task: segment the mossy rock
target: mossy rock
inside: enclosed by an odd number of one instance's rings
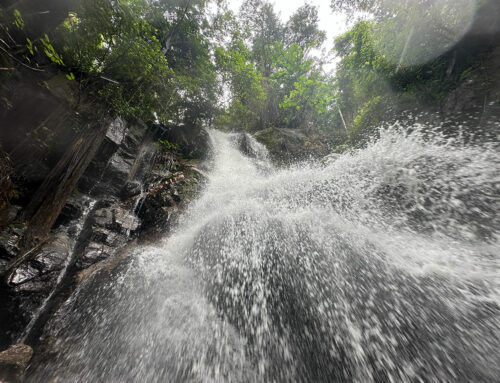
[[[330,152],[325,138],[315,133],[303,130],[296,129],[274,128],[269,128],[255,133],[255,138],[260,142],[266,146],[273,160],[278,163],[288,163],[313,157],[318,158],[326,155]]]

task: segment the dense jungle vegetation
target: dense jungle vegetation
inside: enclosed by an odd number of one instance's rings
[[[350,12],[354,27],[337,39],[331,48],[338,61],[337,72],[332,74],[324,70],[325,60],[333,53],[318,54],[318,50],[325,42],[326,34],[318,28],[318,10],[309,4],[300,7],[284,25],[270,2],[259,0],[247,0],[237,15],[227,10],[227,5],[203,0],[148,1],[144,0],[82,0],[64,2],[52,1],[43,6],[25,1],[14,1],[1,9],[1,80],[27,72],[61,71],[97,104],[106,106],[113,114],[138,117],[146,122],[155,120],[167,124],[214,124],[219,127],[252,131],[276,128],[315,130],[340,144],[359,140],[372,127],[383,121],[387,113],[438,104],[448,92],[481,68],[492,48],[486,42],[472,50],[460,45],[460,37],[468,31],[463,26],[470,22],[472,11],[482,16],[495,5],[493,0],[469,1],[350,1],[332,0],[332,10]],[[9,100],[3,97],[2,108],[8,108]]]

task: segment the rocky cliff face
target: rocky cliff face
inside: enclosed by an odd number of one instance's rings
[[[26,228],[26,223],[19,219],[20,206],[9,206],[4,216],[6,221],[0,235],[0,320],[2,331],[0,338],[0,351],[13,344],[26,343],[36,348],[40,345],[39,340],[45,326],[56,318],[54,314],[61,303],[70,297],[71,293],[86,276],[100,270],[108,270],[123,261],[125,252],[121,250],[133,245],[136,241],[149,241],[166,234],[181,210],[196,193],[203,180],[202,174],[197,168],[199,161],[182,159],[175,153],[161,150],[155,141],[166,135],[165,129],[117,118],[108,126],[105,138],[84,174],[78,182],[78,186],[64,206],[48,238],[27,251],[22,251],[19,242]],[[16,379],[19,369],[13,376],[12,366],[5,370],[0,363],[0,378]],[[208,149],[202,134],[198,139],[197,155]]]

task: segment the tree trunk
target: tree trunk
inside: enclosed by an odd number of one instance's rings
[[[75,188],[78,181],[95,155],[106,135],[108,124],[104,122],[87,123],[84,131],[68,149],[48,176],[39,188],[30,202],[23,211],[22,218],[29,221],[27,229],[20,243],[22,251],[30,248],[46,238],[65,204]]]

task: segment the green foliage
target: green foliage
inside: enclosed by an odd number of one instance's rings
[[[14,17],[14,24],[17,28],[22,29],[24,28],[25,24],[20,11],[18,9],[14,9],[13,13]]]
[[[216,63],[222,78],[229,84],[230,99],[216,123],[221,126],[253,131],[276,127],[305,129],[332,130],[334,119],[334,97],[332,79],[324,73],[320,60],[315,57],[308,57],[309,50],[322,44],[326,34],[318,29],[318,13],[315,7],[308,5],[299,8],[286,25],[282,25],[271,4],[260,0],[247,0],[243,5],[241,14],[237,18],[229,14],[225,14],[225,22],[228,27],[227,34],[232,38],[226,46],[216,48]]]
[[[35,51],[37,51],[37,48],[29,38],[26,38],[27,43],[26,46],[26,47],[31,55],[33,56],[35,55]]]
[[[140,0],[123,0],[112,3],[99,0],[82,0],[80,9],[75,13],[71,13],[59,29],[61,51],[70,71],[69,78],[74,78],[77,72],[80,78],[91,86],[95,95],[112,107],[114,112],[125,117],[135,116],[147,121],[153,120],[155,111],[163,118],[168,117],[161,113],[165,103],[169,101],[172,93],[170,87],[166,86],[173,73],[162,53],[155,29],[146,20],[149,9],[148,2]]]
[[[229,108],[226,111],[224,116],[219,121],[228,124],[241,125],[244,130],[250,130],[257,124],[258,118],[257,111],[262,107],[266,97],[262,87],[262,83],[263,79],[261,73],[256,69],[255,65],[251,60],[251,53],[241,41],[237,41],[232,49],[226,50],[217,46],[215,54],[217,65],[222,74],[224,79],[228,82],[232,97]]]
[[[342,59],[338,65],[336,86],[338,90],[338,105],[346,121],[351,139],[355,140],[365,136],[364,130],[368,131],[371,123],[377,123],[379,119],[370,117],[380,106],[381,94],[390,99],[393,90],[391,79],[397,71],[396,67],[388,61],[385,56],[376,51],[376,42],[371,23],[367,22],[361,22],[348,32],[335,41],[335,48],[337,53]]]
[[[326,39],[326,33],[318,28],[319,17],[317,8],[309,4],[305,4],[296,11],[290,18],[286,26],[285,32],[288,45],[295,44],[299,45],[302,49],[304,51],[321,46]]]
[[[368,139],[377,125],[383,121],[382,96],[377,96],[364,104],[358,111],[358,113],[354,119],[352,128],[349,132],[349,137],[351,142],[359,142]]]
[[[475,74],[480,65],[478,57],[465,55],[451,48],[460,36],[472,9],[465,0],[435,2],[427,0],[330,0],[333,8],[352,11],[367,11],[373,15],[372,21],[361,21],[335,41],[335,52],[340,59],[335,76],[325,73],[321,59],[310,55],[311,49],[320,47],[326,34],[318,28],[318,9],[308,4],[300,7],[284,25],[268,0],[246,0],[237,16],[223,8],[212,20],[207,17],[207,0],[81,0],[54,32],[35,37],[28,35],[31,21],[15,9],[0,15],[2,29],[15,28],[24,43],[16,44],[1,61],[6,68],[16,61],[37,70],[55,67],[96,102],[116,114],[126,117],[135,116],[147,122],[158,121],[167,124],[201,125],[213,123],[220,127],[251,131],[293,128],[330,136],[338,145],[340,140],[361,141],[390,113],[439,102],[457,84]]]
[[[164,111],[169,112],[171,121],[192,125],[199,125],[204,121],[210,121],[216,112],[216,106],[217,94],[220,93],[216,77],[216,73],[212,55],[213,47],[208,37],[213,37],[215,27],[210,26],[205,12],[206,0],[176,1],[162,1],[151,3],[150,22],[156,31],[162,50],[173,73],[171,84],[175,91],[169,99],[168,107]]]
[[[328,113],[332,110],[334,98],[332,88],[326,80],[317,72],[313,72],[308,75],[301,75],[298,80],[294,84],[294,89],[285,98],[279,106],[289,112],[286,121],[292,126],[302,126],[307,127],[309,123],[311,126],[317,124],[322,128],[321,124],[319,124],[321,116]],[[294,113],[290,113],[292,109]]]
[[[448,49],[449,38],[436,33],[436,26],[429,26],[424,23],[417,28],[409,21],[412,16],[418,19],[421,15],[408,4],[408,10],[393,3],[390,8],[398,13],[386,14],[388,2],[379,1],[359,1],[359,7],[371,5],[376,17],[372,22],[363,21],[358,23],[349,31],[335,40],[335,50],[340,59],[336,76],[337,105],[344,115],[351,143],[363,142],[377,124],[405,110],[419,108],[436,108],[444,97],[462,81],[473,73],[480,64],[481,57],[458,49],[452,50]],[[435,5],[425,11],[444,20]],[[447,22],[452,23],[451,19],[459,20],[460,16],[447,16]],[[456,8],[450,4],[448,11],[452,12]],[[445,51],[439,51],[445,46]]]
[[[54,63],[59,65],[64,66],[64,63],[61,57],[55,50],[53,46],[50,42],[50,40],[47,34],[46,34],[39,40],[42,44],[44,49],[43,50],[46,56]],[[31,54],[33,50],[28,47],[30,51]],[[28,44],[31,44],[31,41],[28,41]]]
[[[146,121],[158,121],[168,123],[200,124],[213,118],[217,91],[216,73],[211,54],[211,45],[208,39],[210,27],[206,19],[205,0],[176,1],[122,0],[80,0],[55,31],[39,36],[31,36],[33,17],[26,20],[24,51],[13,48],[11,56],[16,62],[43,72],[52,65],[51,71],[63,71],[67,79],[79,82],[79,86],[90,98],[113,113],[125,117],[136,117]],[[2,15],[1,25],[6,32],[9,24],[21,28],[25,26],[25,22],[17,10],[12,15]],[[5,33],[7,40],[12,41],[11,37]]]

